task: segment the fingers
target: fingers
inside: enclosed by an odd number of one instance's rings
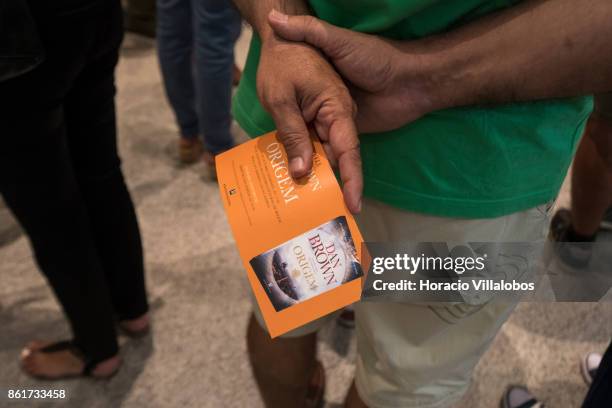
[[[336,27],[316,18],[312,16],[289,16],[273,9],[268,16],[269,24],[278,35],[285,39],[290,41],[305,42],[315,47],[320,49],[327,55],[332,58],[340,58],[339,52],[346,48],[346,35],[349,31]]]
[[[287,153],[289,164],[289,169],[293,178],[299,178],[308,174],[312,167],[313,153],[313,146],[306,125],[297,104],[285,103],[273,103],[269,110],[277,127],[277,134]]]
[[[338,165],[336,158],[334,154],[331,146],[326,142],[322,142],[322,146],[328,160],[329,161],[332,168],[335,169],[339,166]]]
[[[332,124],[329,131],[330,144],[333,156],[336,158],[343,186],[343,192],[346,204],[349,210],[353,213],[359,213],[361,209],[361,201],[363,189],[363,178],[358,136],[354,122],[351,116],[347,116],[336,119]]]

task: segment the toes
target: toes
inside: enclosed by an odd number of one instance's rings
[[[21,350],[20,357],[22,363],[26,363],[31,364],[34,359],[34,353],[52,343],[38,340],[34,340],[26,344],[26,346]]]
[[[82,370],[83,363],[69,352],[65,351],[61,351],[50,353],[46,353],[36,350],[23,349],[21,362],[22,368],[26,373],[35,378],[54,379],[70,376],[78,375]]]
[[[38,340],[34,340],[27,343],[23,350],[37,351],[51,344],[51,342],[47,341]]]
[[[35,375],[37,371],[38,364],[37,363],[36,354],[30,351],[27,351],[27,355],[26,355],[22,352],[21,364],[23,369],[29,374],[31,375]]]

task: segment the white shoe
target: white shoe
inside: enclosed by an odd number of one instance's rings
[[[584,357],[581,362],[581,372],[584,379],[588,386],[591,384],[595,376],[600,364],[602,359],[602,355],[598,353],[591,352]]]
[[[509,386],[502,398],[501,405],[502,408],[544,408],[544,404],[537,400],[529,391],[526,387],[520,386]]]

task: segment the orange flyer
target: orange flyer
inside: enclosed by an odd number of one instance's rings
[[[269,133],[238,146],[216,157],[217,176],[224,207],[255,297],[271,336],[276,337],[360,300],[363,274],[360,262],[362,238],[355,221],[345,205],[340,187],[319,141],[313,137],[314,152],[312,172],[297,181],[290,176],[286,152],[274,133]]]

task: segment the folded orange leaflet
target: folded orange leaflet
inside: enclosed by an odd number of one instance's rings
[[[313,138],[314,151],[313,170],[306,176],[298,180],[291,179],[286,153],[275,133],[269,133],[238,146],[216,157],[217,176],[224,207],[255,297],[271,336],[276,337],[359,300],[361,295],[362,268],[359,262],[362,238],[354,219],[345,206],[341,190],[319,141]]]

